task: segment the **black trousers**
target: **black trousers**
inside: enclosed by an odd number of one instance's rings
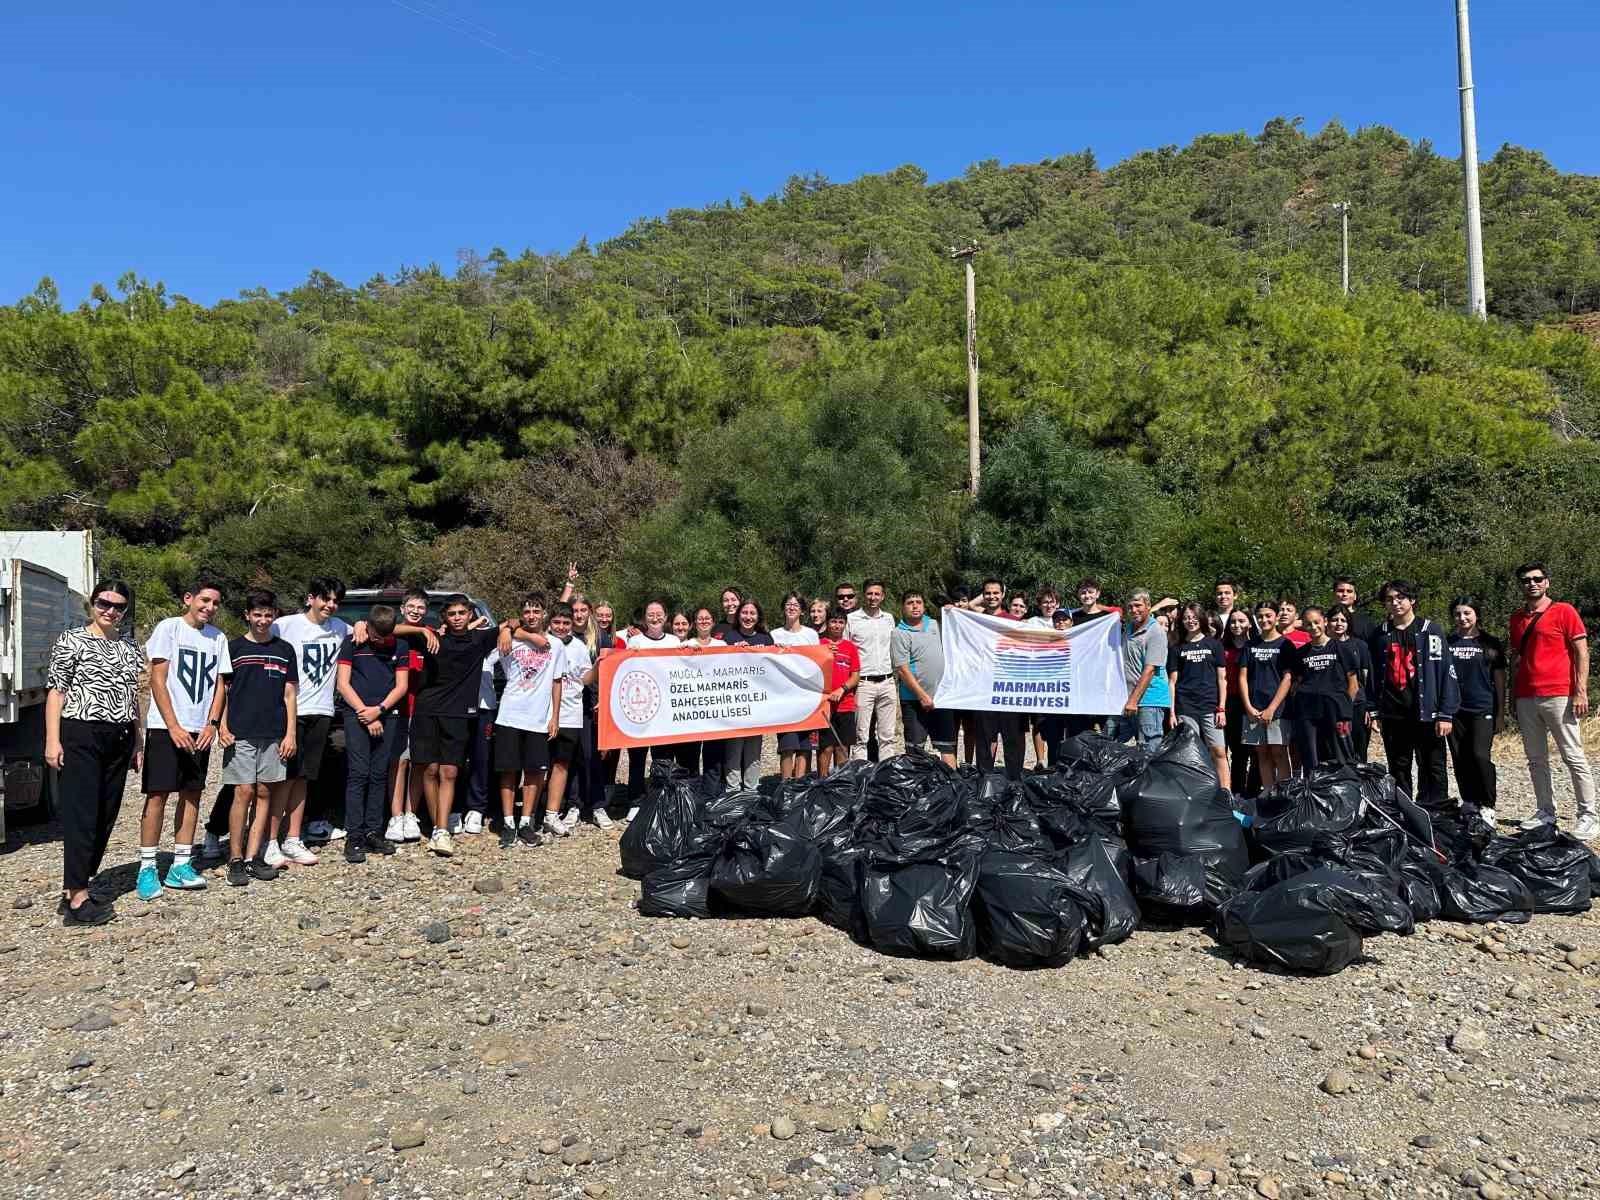
[[[1448,804],[1448,782],[1445,739],[1437,735],[1435,722],[1386,717],[1380,719],[1380,731],[1390,772],[1397,784],[1409,793],[1418,804],[1426,808],[1441,809]],[[1413,791],[1413,762],[1417,769],[1416,787]]]
[[[975,716],[978,766],[985,771],[995,769],[994,740],[998,734],[1002,749],[1007,777],[1014,780],[1021,778],[1027,737],[1027,718],[1023,713],[979,711]]]
[[[1491,756],[1494,720],[1492,714],[1474,715],[1458,714],[1454,720],[1452,732],[1447,739],[1461,801],[1469,808],[1495,808],[1497,796],[1497,781],[1496,768]]]
[[[220,788],[204,827],[205,832],[220,838],[229,834],[231,811],[234,799],[235,784],[224,784]]]
[[[398,714],[390,714],[383,720],[383,735],[376,737],[371,735],[352,711],[345,709],[343,715],[347,761],[344,821],[347,837],[353,840],[370,835],[380,835],[384,829],[388,795],[388,764],[399,751],[402,723]]]
[[[59,776],[57,806],[63,839],[63,886],[69,890],[86,889],[102,863],[110,837],[120,811],[124,787],[134,748],[135,730],[133,724],[63,719],[60,726],[64,761]]]
[[[1256,796],[1260,791],[1259,767],[1251,747],[1243,745],[1243,733],[1245,717],[1243,699],[1239,696],[1229,696],[1226,702],[1224,738],[1229,757],[1230,777],[1234,792],[1243,796]]]
[[[1366,723],[1366,712],[1357,712],[1352,725],[1351,742],[1356,761],[1363,764],[1367,762],[1369,757],[1371,736],[1371,727]]]
[[[1348,739],[1337,734],[1335,719],[1329,717],[1293,719],[1292,734],[1301,756],[1301,763],[1307,775],[1320,766],[1331,766],[1353,760],[1353,753]]]

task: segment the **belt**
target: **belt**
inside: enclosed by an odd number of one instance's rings
[[[862,680],[870,682],[880,682],[888,680],[892,678],[892,674],[886,673],[884,674],[866,674],[859,676]]]

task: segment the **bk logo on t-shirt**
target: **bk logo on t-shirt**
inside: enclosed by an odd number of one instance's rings
[[[177,677],[191,703],[199,705],[215,687],[218,655],[203,655],[197,650],[189,648],[179,648],[177,655]]]
[[[305,643],[302,648],[302,665],[301,672],[309,689],[314,689],[321,684],[335,664],[337,657],[337,645],[332,641]]]

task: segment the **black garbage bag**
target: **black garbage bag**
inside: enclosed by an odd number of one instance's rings
[[[1068,879],[1088,921],[1088,935],[1084,949],[1089,950],[1126,940],[1139,925],[1140,911],[1128,881],[1132,871],[1132,859],[1124,845],[1098,834],[1090,834],[1058,856],[1055,862]]]
[[[874,812],[870,793],[863,810],[862,833],[872,840],[884,843],[884,849],[890,857],[908,861],[924,856],[962,832],[967,824],[967,790],[957,781],[951,779],[913,797],[892,820]]]
[[[779,821],[807,803],[815,790],[816,781],[808,778],[792,779],[777,779],[772,787],[759,789],[760,799],[750,810],[751,819],[767,821]]]
[[[799,813],[800,829],[813,842],[822,842],[839,834],[852,832],[855,826],[856,809],[835,796],[824,792],[819,788],[814,788],[793,812]]]
[[[1040,816],[1033,810],[1022,787],[1011,782],[998,798],[990,800],[981,797],[968,802],[966,827],[983,838],[985,844],[997,850],[1022,852],[1038,856],[1047,854],[1055,848],[1055,843],[1045,833]]]
[[[1505,870],[1527,886],[1534,899],[1534,912],[1571,915],[1589,911],[1592,905],[1591,871],[1596,860],[1594,855],[1583,842],[1549,824],[1538,830],[1525,832],[1514,838],[1495,838],[1484,849],[1481,861]]]
[[[920,750],[914,750],[877,763],[866,783],[862,803],[868,815],[876,819],[894,822],[936,790],[952,785],[956,779],[956,771],[936,756]]]
[[[652,765],[647,791],[638,814],[625,831],[620,841],[621,865],[624,875],[641,880],[653,870],[677,861],[701,845],[704,840],[704,832],[699,820],[701,797],[700,777],[692,776],[663,761]]]
[[[1090,772],[1112,776],[1119,782],[1132,779],[1144,770],[1149,756],[1143,748],[1118,742],[1108,737],[1092,732],[1085,732],[1063,739],[1058,750],[1058,761]]]
[[[716,859],[714,854],[703,851],[652,869],[642,882],[638,911],[644,916],[710,919],[724,912],[711,890],[712,873]]]
[[[1411,843],[1407,847],[1399,867],[1402,895],[1410,907],[1416,922],[1420,923],[1437,919],[1441,915],[1442,903],[1439,883],[1443,866],[1434,852],[1430,849]]]
[[[1478,859],[1493,837],[1492,831],[1481,822],[1465,820],[1459,813],[1450,813],[1440,810],[1431,810],[1432,824],[1435,845],[1452,864],[1464,864]]]
[[[1295,875],[1260,891],[1244,891],[1221,907],[1217,915],[1216,936],[1220,942],[1248,961],[1281,966],[1293,971],[1332,975],[1360,957],[1363,948],[1362,935],[1325,902],[1325,888],[1316,870]]]
[[[1087,918],[1074,896],[1074,887],[1059,868],[1031,854],[989,848],[980,859],[974,907],[980,951],[995,961],[1013,967],[1061,966],[1076,956],[1082,947],[1087,929]]]
[[[1060,767],[1052,771],[1025,775],[1022,782],[1030,800],[1040,815],[1065,809],[1109,832],[1121,833],[1122,810],[1116,794],[1117,777],[1068,767]]]
[[[982,848],[976,837],[965,835],[912,861],[871,851],[859,863],[859,897],[863,929],[867,942],[882,953],[934,959],[966,959],[976,953],[976,929],[972,906]]]
[[[750,819],[764,801],[757,791],[744,790],[718,791],[702,796],[697,812],[697,821],[702,831],[702,843],[720,841],[724,836]]]
[[[870,844],[859,842],[848,834],[818,842],[819,868],[817,912],[825,922],[864,940],[865,934],[859,894],[860,865],[868,855]]]
[[[1140,908],[1146,915],[1171,920],[1182,920],[1214,911],[1216,905],[1208,900],[1206,864],[1200,856],[1185,856],[1168,852],[1152,858],[1133,858],[1133,891]]]
[[[1265,854],[1312,850],[1331,855],[1338,854],[1352,833],[1361,826],[1365,805],[1361,779],[1352,766],[1314,770],[1309,777],[1293,776],[1257,797],[1257,811],[1250,829],[1250,840]]]
[[[1389,876],[1374,876],[1353,871],[1318,866],[1309,872],[1299,872],[1288,878],[1298,878],[1307,886],[1315,884],[1320,888],[1318,899],[1322,906],[1342,917],[1349,925],[1365,936],[1387,932],[1406,936],[1415,931],[1415,917],[1399,886]]]
[[[724,838],[713,868],[711,883],[713,892],[735,910],[771,917],[797,917],[809,914],[816,903],[822,868],[821,853],[804,831],[803,814],[796,813],[782,821],[765,824],[746,822]]]
[[[1233,861],[1240,879],[1249,865],[1244,829],[1233,813],[1231,794],[1218,788],[1216,772],[1197,735],[1186,725],[1169,735],[1141,775],[1118,788],[1129,846],[1138,857],[1155,857],[1168,852],[1180,855],[1219,854]]]
[[[1535,903],[1532,893],[1522,881],[1502,868],[1468,859],[1459,863],[1432,866],[1433,876],[1440,900],[1440,914],[1444,919],[1475,923],[1504,922],[1514,924],[1525,923],[1531,919]]]

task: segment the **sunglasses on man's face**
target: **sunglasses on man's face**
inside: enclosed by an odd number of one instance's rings
[[[101,599],[97,599],[93,602],[95,609],[111,613],[121,613],[126,611],[127,607],[126,603],[113,602]]]
[[[1521,583],[1525,585],[1541,583],[1547,581],[1547,577],[1541,575],[1535,576],[1530,575],[1522,578]]]
[[[836,600],[843,601],[855,599],[855,593],[851,592],[845,593],[836,593]]]

